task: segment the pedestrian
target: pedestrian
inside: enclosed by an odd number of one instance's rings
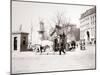
[[[62,37],[62,36],[61,34],[58,38],[59,48],[59,54],[60,56],[62,51],[65,55],[64,47],[64,43]]]
[[[42,54],[44,48],[41,44],[40,47],[40,53]]]

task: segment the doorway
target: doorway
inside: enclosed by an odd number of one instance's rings
[[[14,37],[14,50],[17,50],[17,37]]]

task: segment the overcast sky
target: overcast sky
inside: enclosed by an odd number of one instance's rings
[[[22,23],[22,30],[23,32],[27,32],[29,33],[31,32],[30,28],[31,30],[31,26],[33,26],[33,34],[34,40],[36,40],[35,38],[39,37],[38,36],[38,32],[37,32],[39,29],[39,20],[42,19],[43,19],[45,27],[45,29],[47,32],[50,28],[55,26],[54,22],[53,21],[55,18],[55,14],[56,16],[57,11],[62,13],[63,11],[64,15],[65,16],[69,19],[67,20],[70,20],[70,23],[78,25],[76,26],[79,27],[80,25],[79,21],[80,15],[81,14],[87,10],[93,7],[94,6],[83,6],[75,5],[71,5],[53,4],[42,3],[26,2],[19,2],[13,1],[12,4],[12,32],[19,31],[20,26]]]

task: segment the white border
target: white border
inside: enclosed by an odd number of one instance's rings
[[[10,71],[10,0],[0,0],[0,75],[7,75],[11,73],[9,73]],[[97,6],[97,70],[93,70],[81,71],[65,72],[61,72],[49,73],[41,73],[41,75],[67,75],[65,74],[70,75],[68,74],[72,75],[76,75],[78,74],[81,75],[79,74],[84,75],[89,75],[87,74],[92,75],[99,75],[100,69],[100,46],[99,47],[100,43],[100,28],[99,30],[100,26],[100,20],[99,22],[100,18],[100,0],[35,0],[35,1],[51,2],[64,3],[80,4],[95,5]],[[33,74],[35,75],[40,75],[38,74]],[[34,1],[34,0],[30,0],[30,1]],[[31,75],[32,75],[32,74],[28,74]]]

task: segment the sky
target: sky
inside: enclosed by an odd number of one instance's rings
[[[82,13],[83,13],[87,10],[91,8],[93,8],[93,6],[89,6],[71,5],[56,4],[42,3],[28,2],[24,2],[12,1],[12,32],[14,32],[19,31],[21,24],[22,26],[22,30],[23,32],[27,32],[30,33],[31,31],[31,27],[33,27],[32,36],[34,44],[35,42],[39,42],[37,41],[36,41],[39,37],[38,38],[39,34],[38,35],[39,27],[39,21],[42,20],[43,20],[45,28],[45,31],[48,33],[50,29],[50,28],[55,26],[54,19],[55,21],[55,16],[57,12],[64,13],[64,16],[67,17],[68,21],[70,21],[70,23],[75,24],[78,26],[76,27],[80,27],[80,23],[79,19]]]

